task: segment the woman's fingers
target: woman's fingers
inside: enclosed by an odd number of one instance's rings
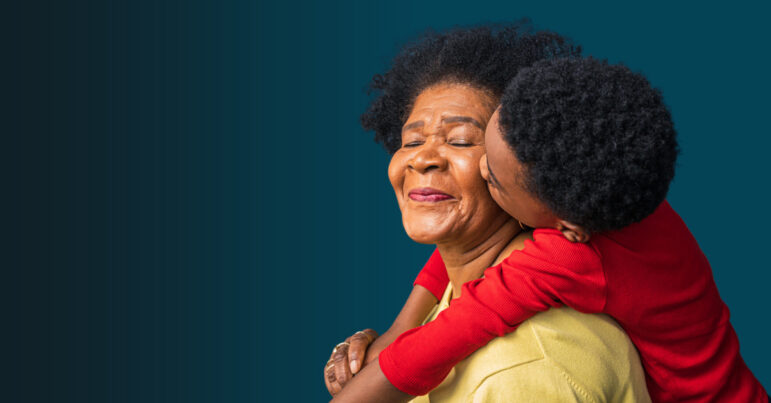
[[[324,371],[325,384],[329,392],[333,396],[340,392],[345,385],[353,376],[357,372],[361,369],[369,345],[378,337],[378,333],[372,329],[366,329],[356,333],[337,345],[333,350],[329,360],[325,366]]]
[[[342,346],[349,344],[348,340],[351,338],[349,337],[346,341],[337,345],[333,350],[330,355],[330,357],[324,367],[324,372],[325,384],[330,394],[333,396],[341,390],[343,385],[339,382],[338,383],[335,367],[335,357],[340,357],[339,351]]]
[[[325,384],[330,394],[333,396],[342,390],[342,386],[337,382],[334,367],[334,362],[330,359],[325,366],[324,371]]]
[[[347,341],[337,345],[333,353],[332,358],[336,380],[337,383],[342,387],[354,376],[352,375],[348,361],[348,350],[351,343]]]
[[[348,348],[348,359],[350,366],[350,370],[352,374],[356,374],[361,368],[369,345],[378,337],[378,333],[372,329],[366,329],[355,333],[355,334],[349,338],[351,344]]]

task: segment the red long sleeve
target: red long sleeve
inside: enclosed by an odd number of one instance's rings
[[[415,280],[413,286],[420,285],[428,290],[439,300],[441,299],[449,281],[445,265],[437,248],[434,251]]]
[[[425,394],[441,382],[453,366],[494,338],[513,331],[520,323],[539,312],[556,306],[565,305],[586,313],[602,312],[611,315],[624,329],[639,351],[652,401],[658,402],[767,402],[766,392],[745,364],[740,354],[738,339],[729,319],[729,311],[718,294],[709,263],[682,219],[665,200],[648,218],[618,231],[593,235],[588,244],[570,243],[556,230],[535,230],[533,242],[527,241],[523,250],[514,252],[500,265],[487,269],[484,278],[463,284],[461,297],[457,299],[432,322],[404,333],[379,355],[381,370],[396,388],[413,395]],[[425,270],[437,278],[439,256],[436,252]]]
[[[599,256],[591,245],[570,243],[557,230],[536,230],[533,242],[527,241],[524,249],[513,253],[500,265],[487,269],[484,278],[467,283],[463,286],[462,297],[456,300],[432,322],[404,333],[382,352],[379,359],[382,370],[391,383],[402,391],[415,395],[425,394],[438,385],[456,364],[494,338],[512,332],[522,322],[539,312],[564,303],[584,312],[600,312],[605,304],[605,281]],[[410,357],[409,361],[397,357]]]

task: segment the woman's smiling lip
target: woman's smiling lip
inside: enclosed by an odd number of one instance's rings
[[[454,197],[438,190],[431,188],[425,187],[411,190],[408,194],[409,198],[415,201],[426,202],[437,202],[447,200],[454,199]]]

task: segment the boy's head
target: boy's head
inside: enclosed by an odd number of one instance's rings
[[[548,227],[560,229],[572,241],[586,241],[591,233],[619,229],[641,220],[653,212],[664,199],[673,176],[678,149],[673,123],[659,91],[653,88],[642,75],[631,72],[628,68],[593,59],[570,58],[543,61],[521,71],[511,82],[504,93],[500,106],[491,119],[485,134],[487,156],[480,161],[481,169],[493,197],[504,210],[523,223],[532,227]]]

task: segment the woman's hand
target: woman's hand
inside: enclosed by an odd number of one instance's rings
[[[405,331],[420,325],[423,320],[438,302],[435,296],[423,286],[416,285],[396,319],[389,329],[380,337],[373,329],[367,329],[356,333],[335,347],[324,369],[325,385],[333,397],[365,366],[371,362],[376,361],[380,353],[400,335]]]
[[[329,393],[333,396],[339,392],[343,387],[354,375],[360,371],[363,365],[375,359],[379,353],[387,344],[378,348],[376,352],[371,350],[370,346],[378,337],[378,333],[370,328],[357,332],[335,347],[324,369],[324,373],[325,383]]]

